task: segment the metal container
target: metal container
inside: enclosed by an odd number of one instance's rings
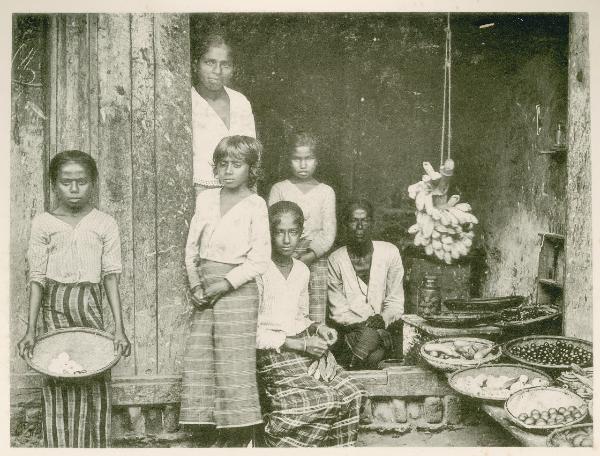
[[[417,309],[417,315],[424,317],[440,314],[441,309],[441,293],[437,275],[432,275],[426,274],[418,290]]]

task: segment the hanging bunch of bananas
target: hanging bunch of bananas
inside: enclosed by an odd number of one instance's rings
[[[310,365],[308,370],[308,374],[313,376],[317,380],[321,379],[326,382],[333,380],[337,374],[337,363],[332,353],[328,349],[328,351]]]
[[[467,203],[461,203],[459,194],[447,197],[448,184],[454,169],[454,162],[448,158],[437,173],[429,162],[424,162],[423,164],[426,174],[422,176],[422,180],[408,187],[408,191],[410,198],[415,200],[416,210],[416,223],[409,228],[408,232],[414,236],[414,245],[423,246],[426,254],[431,256],[435,255],[439,259],[444,261],[448,264],[462,256],[466,256],[471,248],[474,235],[473,229],[478,220],[471,212],[471,206]]]

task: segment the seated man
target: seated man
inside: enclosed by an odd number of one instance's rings
[[[398,248],[389,242],[371,240],[373,213],[372,205],[366,199],[357,199],[349,204],[343,216],[342,224],[346,229],[347,245],[336,250],[328,258],[328,286],[329,316],[331,323],[339,332],[339,339],[332,349],[339,363],[349,368],[366,369],[376,369],[388,350],[392,349],[392,338],[389,330],[391,324],[397,321],[404,310],[403,267]]]

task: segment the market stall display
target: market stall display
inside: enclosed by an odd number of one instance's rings
[[[451,372],[468,367],[476,366],[494,361],[500,357],[502,353],[500,347],[488,340],[476,338],[462,337],[460,338],[442,338],[427,342],[421,346],[420,354],[425,361],[434,368],[447,372]]]
[[[552,380],[548,375],[539,370],[515,364],[493,364],[463,369],[452,374],[448,380],[450,386],[459,393],[477,399],[495,401],[505,401],[512,393],[524,389],[542,386],[549,386]]]
[[[536,388],[525,389],[512,394],[505,403],[504,407],[510,420],[519,426],[532,431],[547,431],[562,427],[568,424],[575,424],[586,418],[588,413],[587,403],[581,398],[567,389],[554,387],[534,387]]]
[[[593,428],[591,424],[578,424],[576,425],[563,427],[552,432],[547,439],[547,446],[552,447],[593,447]]]
[[[45,334],[38,338],[34,347],[32,357],[25,360],[36,371],[49,376],[63,378],[79,378],[97,375],[113,367],[120,360],[120,354],[114,350],[112,334],[92,328],[80,327],[72,327],[59,330]]]

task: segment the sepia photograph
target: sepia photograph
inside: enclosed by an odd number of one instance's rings
[[[586,11],[383,11],[163,12],[79,12],[12,12],[10,55],[10,186],[8,295],[10,399],[10,447],[39,448],[502,447],[593,447],[593,328],[590,13]]]

